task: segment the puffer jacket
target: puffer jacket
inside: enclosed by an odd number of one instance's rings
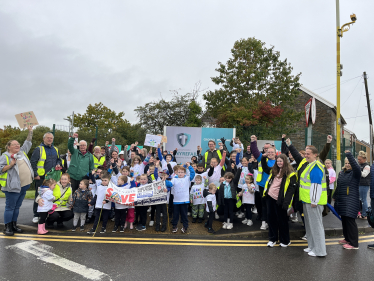
[[[371,179],[370,184],[370,197],[373,201],[374,199],[374,164],[373,164],[370,169],[370,177]]]
[[[78,188],[74,193],[71,199],[71,203],[70,203],[73,207],[73,212],[76,213],[84,213],[88,212],[88,204],[90,204],[93,197],[91,191],[87,189],[87,190],[84,191],[80,188]]]
[[[346,157],[347,157],[352,168],[353,169],[347,170],[342,170],[339,174],[337,185],[333,198],[335,200],[334,207],[340,216],[344,216],[354,218],[356,218],[360,207],[359,198],[359,184],[361,176],[361,171],[360,167],[354,158],[351,153],[346,153]]]
[[[237,200],[236,199],[237,192],[238,187],[238,183],[240,178],[241,169],[237,169],[239,170],[237,171],[234,179],[230,181],[231,193],[231,199]],[[218,192],[217,199],[217,204],[223,206],[224,204],[224,190],[225,188],[224,183],[221,183],[219,188],[216,193],[217,194]]]

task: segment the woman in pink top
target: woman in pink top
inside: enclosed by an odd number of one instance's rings
[[[330,159],[326,159],[325,161],[325,165],[329,173],[329,187],[327,191],[328,191],[328,203],[331,204],[332,192],[334,189],[334,183],[336,180],[336,173],[333,167],[332,166],[332,162]]]
[[[297,187],[297,176],[289,162],[286,155],[282,154],[276,157],[276,163],[271,169],[267,165],[266,160],[261,162],[264,172],[270,174],[265,186],[263,195],[266,199],[267,203],[267,216],[269,228],[269,241],[267,245],[269,247],[273,247],[277,242],[279,236],[280,246],[282,247],[286,247],[291,244],[289,235],[289,231],[287,210],[291,207],[294,194]]]

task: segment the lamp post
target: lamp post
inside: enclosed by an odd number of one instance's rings
[[[340,37],[343,37],[343,33],[348,31],[350,29],[350,25],[355,23],[357,19],[355,14],[352,14],[350,17],[352,21],[343,25],[340,28],[340,17],[339,4],[339,0],[336,0],[336,15],[337,37],[337,103],[336,126],[336,133],[337,139],[336,137],[337,147],[337,156],[336,167],[337,175],[341,170],[341,152],[340,148],[341,144],[341,131],[340,127],[341,123],[340,112],[340,78],[342,75],[342,66],[340,62]]]

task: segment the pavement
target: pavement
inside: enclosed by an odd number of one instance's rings
[[[139,232],[135,230],[126,229],[125,232],[119,235],[131,235],[143,237],[143,236],[152,235],[172,236],[181,235],[186,237],[205,236],[228,237],[232,236],[256,238],[268,238],[268,230],[260,230],[261,222],[256,220],[257,214],[253,214],[253,226],[248,226],[241,223],[242,219],[234,218],[234,228],[230,230],[222,229],[222,225],[221,221],[215,220],[213,223],[213,228],[217,233],[213,235],[208,233],[203,223],[192,223],[192,218],[189,216],[189,226],[187,235],[180,232],[176,234],[171,234],[171,224],[169,224],[169,228],[165,233],[155,231],[153,227],[149,227],[148,225],[150,218],[148,215],[147,230]],[[27,231],[36,233],[37,228],[37,224],[32,223],[33,212],[32,212],[33,200],[29,200],[25,199],[21,207],[18,222]],[[324,223],[326,237],[333,236],[342,236],[342,228],[341,221],[331,213],[323,218],[323,225]],[[295,223],[289,222],[290,234],[291,239],[297,239],[305,235],[305,231],[299,216],[299,222]],[[369,226],[366,220],[357,219],[356,221],[360,234],[373,233],[374,229]],[[72,221],[64,222],[64,228],[51,230],[51,232],[60,233],[67,233],[71,232],[72,226]],[[102,234],[98,233],[95,235],[102,236],[113,235],[111,232],[114,226],[114,222],[109,221],[107,227],[107,234]],[[87,224],[83,233],[77,230],[74,235],[86,234],[87,231],[92,228],[92,224]],[[0,198],[0,210],[5,210],[5,198]],[[0,226],[3,225],[3,215],[0,218]],[[182,225],[180,224],[177,228],[181,229]]]

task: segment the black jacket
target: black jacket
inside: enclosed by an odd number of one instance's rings
[[[79,187],[74,193],[72,197],[72,201],[71,203],[73,207],[73,212],[76,213],[84,213],[88,212],[88,204],[91,204],[91,202],[93,198],[92,194],[90,190],[87,190],[83,192]]]
[[[370,174],[365,177],[361,177],[359,185],[362,186],[370,186]],[[368,163],[362,163],[364,164],[359,164],[361,171],[362,172],[366,166],[369,166]]]
[[[236,200],[237,189],[239,180],[240,178],[240,174],[241,170],[239,168],[235,176],[235,177],[230,183],[231,190],[231,194],[232,198],[230,199],[234,199]],[[218,195],[217,202],[218,205],[224,205],[224,188],[225,188],[223,183],[221,183],[219,190],[217,190]]]

